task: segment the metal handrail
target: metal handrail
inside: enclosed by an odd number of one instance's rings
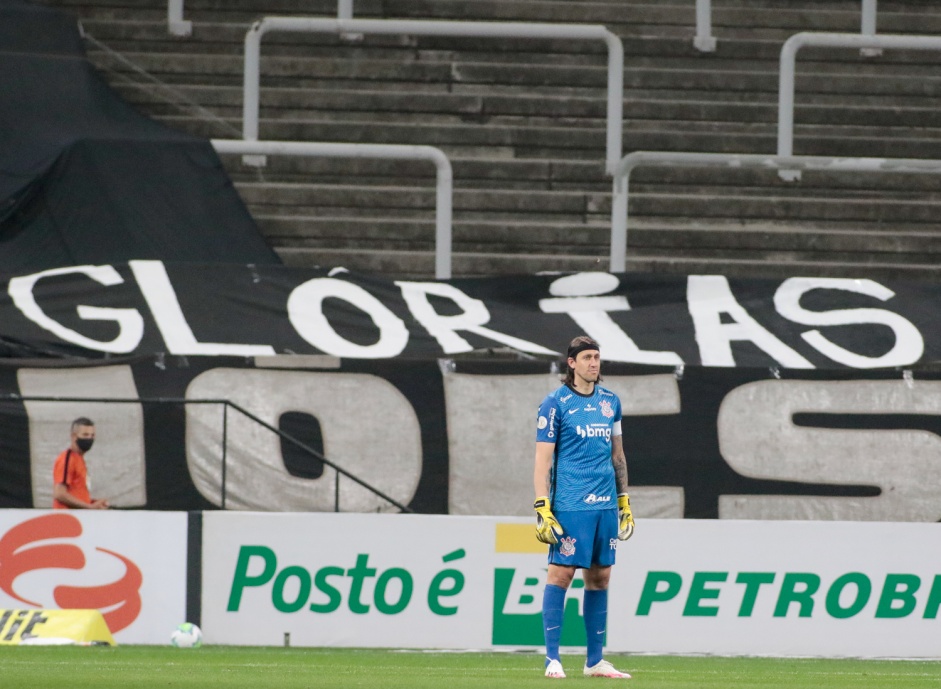
[[[214,139],[210,141],[218,152],[256,156],[281,154],[295,156],[422,160],[429,160],[436,165],[435,274],[436,279],[450,279],[452,267],[452,235],[453,173],[449,159],[439,148],[427,146],[372,144],[297,142],[293,141],[253,141]]]
[[[104,403],[167,404],[195,404],[199,405],[210,404],[222,404],[225,411],[230,407],[256,423],[269,430],[337,472],[337,480],[335,488],[335,510],[339,512],[339,475],[344,476],[405,513],[412,513],[412,510],[363,480],[338,465],[313,448],[248,411],[239,405],[227,399],[195,399],[164,397],[112,398],[102,397],[42,396],[23,396],[16,393],[11,393],[0,399],[0,404],[4,401],[33,402]],[[226,495],[226,438],[223,436],[223,462],[221,470],[221,507],[225,509]],[[228,426],[224,417],[223,430]]]
[[[258,141],[261,39],[267,33],[275,31],[290,32],[329,33],[341,35],[357,34],[443,36],[502,38],[563,39],[603,40],[608,48],[606,150],[606,172],[610,175],[621,156],[623,105],[623,45],[618,37],[602,25],[417,20],[341,19],[303,17],[266,17],[254,23],[245,36],[245,48],[243,124],[243,138],[247,141]]]
[[[180,36],[190,36],[192,33],[192,22],[183,18],[184,0],[168,0],[168,32],[173,35]]]
[[[865,35],[846,33],[828,33],[802,32],[789,37],[781,49],[780,61],[777,156],[782,157],[792,156],[793,150],[794,108],[796,59],[797,53],[803,46],[818,46],[869,49],[894,48],[916,50],[941,50],[941,37],[910,35]],[[792,180],[799,177],[799,172],[784,169],[778,174],[784,179]]]
[[[184,0],[168,0],[168,32],[173,35],[180,36],[190,36],[192,33],[192,22],[183,19]],[[338,0],[337,19],[352,19],[353,15],[353,0]]]
[[[703,52],[712,52],[716,50],[716,38],[712,35],[711,8],[711,0],[696,0],[696,32],[693,43],[696,48]],[[876,31],[877,7],[877,0],[862,0],[861,9],[861,35],[874,35]],[[878,49],[866,48],[862,52],[866,55],[875,55],[881,53]]]
[[[816,170],[837,172],[848,171],[888,173],[892,172],[941,174],[941,160],[888,158],[846,158],[811,156],[790,156],[786,157],[756,154],[698,153],[637,151],[624,156],[616,167],[613,177],[610,264],[610,272],[624,272],[626,268],[626,258],[628,223],[629,178],[633,169],[641,165],[676,167],[717,167],[731,169],[754,168],[784,170]]]

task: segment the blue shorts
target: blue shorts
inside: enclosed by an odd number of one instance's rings
[[[600,509],[597,510],[554,512],[564,531],[558,543],[550,546],[548,560],[549,564],[553,564],[587,569],[593,565],[610,566],[615,563],[618,529],[618,509]]]

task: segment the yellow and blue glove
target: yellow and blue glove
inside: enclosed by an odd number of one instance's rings
[[[618,506],[619,528],[618,536],[619,540],[626,541],[633,535],[635,525],[630,505],[629,495],[626,493],[618,494]]]
[[[538,540],[547,544],[554,544],[558,543],[558,537],[563,534],[563,530],[560,524],[553,514],[548,496],[541,496],[536,499],[533,506],[536,513],[536,535]]]

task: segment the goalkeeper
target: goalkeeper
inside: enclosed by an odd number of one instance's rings
[[[614,563],[617,541],[629,539],[635,528],[627,491],[627,468],[621,433],[621,404],[617,395],[600,385],[600,351],[598,343],[586,336],[578,336],[570,343],[567,353],[567,371],[564,384],[545,398],[538,411],[534,478],[537,539],[549,544],[547,583],[544,592],[542,614],[546,646],[545,676],[553,678],[565,678],[559,655],[565,597],[577,569],[582,569],[585,586],[583,610],[587,636],[587,656],[583,674],[587,676],[627,679],[631,676],[615,669],[602,655],[607,615],[607,592],[611,567]]]

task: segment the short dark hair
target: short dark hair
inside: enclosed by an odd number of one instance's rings
[[[600,352],[600,347],[597,341],[592,338],[585,335],[581,335],[574,338],[570,343],[567,351],[566,362],[566,374],[564,379],[564,383],[570,386],[574,384],[574,371],[568,364],[568,358],[576,358],[579,353],[586,350],[596,350]],[[599,373],[599,381],[602,380]]]
[[[93,421],[90,418],[82,416],[77,418],[72,422],[71,427],[71,431],[74,432],[76,431],[78,427],[94,427],[95,425]]]

